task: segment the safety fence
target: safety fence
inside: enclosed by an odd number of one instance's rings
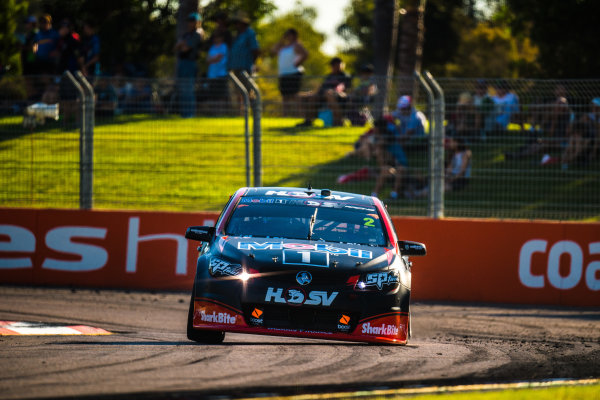
[[[434,83],[422,77],[396,77],[391,79],[356,76],[351,90],[340,88],[317,95],[304,93],[318,88],[324,77],[303,77],[301,94],[283,99],[278,90],[278,77],[254,77],[259,91],[240,81],[248,96],[233,80],[177,82],[173,79],[145,79],[121,77],[103,77],[93,80],[94,102],[85,101],[64,77],[3,77],[0,81],[0,207],[81,208],[82,164],[82,137],[93,105],[93,125],[86,128],[93,140],[89,207],[108,209],[219,210],[234,190],[245,185],[319,187],[369,194],[377,191],[393,215],[568,219],[597,219],[600,215],[600,80],[516,80],[436,79],[444,96],[436,95]],[[372,120],[377,93],[388,87],[386,103],[390,116],[385,124]],[[182,85],[194,86],[193,118],[183,118],[180,92]],[[374,124],[385,132],[373,133]],[[431,205],[438,201],[437,215]],[[88,115],[81,112],[88,103]]]

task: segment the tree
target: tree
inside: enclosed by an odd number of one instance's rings
[[[0,4],[0,76],[7,74],[15,75],[20,73],[21,68],[20,57],[20,46],[16,34],[18,21],[22,20],[25,14],[27,3],[25,2],[19,4],[14,0],[3,0]]]
[[[596,0],[505,0],[506,4],[505,14],[509,15],[508,22],[513,29],[516,35],[530,37],[533,44],[539,47],[539,61],[541,68],[541,76],[555,78],[591,78],[600,76],[600,55],[597,50],[598,31],[597,24],[597,19],[600,14],[600,2]]]

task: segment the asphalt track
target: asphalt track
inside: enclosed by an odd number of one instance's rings
[[[332,392],[431,385],[445,385],[524,381],[565,378],[600,378],[600,309],[417,303],[413,304],[413,338],[407,346],[384,346],[265,336],[228,334],[223,345],[200,345],[186,341],[185,326],[189,297],[188,293],[163,293],[0,286],[0,320],[84,324],[106,329],[114,333],[107,336],[0,336],[0,399],[65,397],[130,399],[221,398],[277,394],[284,395],[317,392]]]

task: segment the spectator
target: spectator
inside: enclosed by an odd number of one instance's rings
[[[473,102],[473,98],[469,92],[464,92],[459,95],[454,112],[450,116],[447,131],[449,136],[464,138],[472,138],[476,137],[478,133],[477,126],[477,112]]]
[[[230,50],[232,42],[232,35],[228,27],[228,17],[226,12],[220,11],[213,16],[212,20],[215,22],[216,26],[208,40],[208,44],[211,45],[214,41],[213,39],[216,34],[221,34],[225,43]]]
[[[197,75],[197,60],[201,45],[204,37],[204,33],[200,26],[201,22],[201,18],[199,13],[194,12],[188,15],[187,20],[186,30],[176,44],[175,49],[177,56],[177,81],[179,109],[183,118],[190,118],[194,117],[196,109],[195,86],[195,79]]]
[[[370,64],[364,64],[359,71],[359,84],[350,92],[349,97],[348,106],[346,112],[347,115],[353,125],[363,125],[367,122],[373,120],[369,105],[372,103],[377,92],[377,86],[374,77],[374,67]]]
[[[35,57],[34,48],[35,38],[38,31],[37,26],[37,20],[35,16],[30,16],[25,20],[24,27],[24,32],[18,36],[21,46],[21,62],[23,75],[31,75],[36,73],[35,66]]]
[[[399,136],[401,140],[406,141],[414,137],[422,137],[425,135],[425,131],[424,127],[427,122],[425,115],[420,111],[418,111],[414,108],[411,97],[407,95],[402,95],[398,101],[396,110],[391,114],[399,123]]]
[[[569,129],[568,142],[561,156],[562,169],[564,170],[568,169],[570,165],[583,165],[590,161],[589,160],[588,156],[595,134],[592,125],[583,120],[573,123]]]
[[[79,69],[78,59],[79,59],[81,52],[81,42],[78,34],[72,30],[72,26],[69,20],[66,19],[61,22],[59,32],[60,38],[58,42],[59,58],[58,70],[57,72],[61,74],[67,70],[73,73]]]
[[[471,176],[472,153],[464,139],[457,137],[447,137],[444,145],[447,151],[450,162],[446,168],[445,175],[444,191],[448,192],[461,190],[469,183]],[[409,193],[405,193],[406,198],[420,198],[428,196],[430,189],[428,185],[418,190],[413,190]]]
[[[473,96],[473,104],[476,109],[476,126],[482,140],[485,140],[486,136],[493,130],[494,124],[494,102],[488,93],[488,85],[486,81],[482,79],[476,81],[475,93]]]
[[[600,156],[600,97],[595,97],[597,98],[592,99],[591,106],[591,111],[584,116],[583,119],[590,126],[590,130],[593,134],[590,152],[589,155],[590,162]]]
[[[333,124],[338,126],[342,124],[342,110],[347,99],[347,90],[351,89],[351,78],[344,70],[344,62],[338,57],[334,57],[330,62],[330,71],[317,91],[301,94],[300,101],[305,116],[305,120],[296,126],[303,127],[312,126],[312,122],[317,116],[318,111],[326,105],[332,113]]]
[[[519,110],[519,101],[517,96],[513,93],[509,91],[510,87],[506,80],[500,80],[495,84],[496,94],[493,98],[495,106],[495,111],[494,130],[499,131],[506,131],[513,117]]]
[[[87,77],[99,76],[100,72],[100,40],[96,32],[96,24],[89,20],[84,23],[83,30],[83,38],[81,50],[80,62],[82,73]]]
[[[293,27],[285,31],[281,39],[271,48],[271,53],[278,56],[279,89],[283,100],[283,115],[291,115],[294,108],[294,102],[300,90],[302,82],[303,68],[302,64],[308,57],[308,52],[298,39],[298,33]]]
[[[234,23],[237,33],[232,43],[230,54],[228,61],[228,69],[238,74],[245,70],[250,75],[253,70],[254,64],[260,52],[259,47],[254,30],[250,26],[250,20],[245,12],[239,10],[229,19]]]
[[[375,121],[374,129],[375,139],[375,156],[379,170],[379,173],[376,179],[375,187],[372,193],[373,196],[378,196],[388,179],[393,177],[394,181],[393,189],[390,193],[391,199],[397,199],[400,192],[403,176],[408,166],[408,161],[403,148],[398,139],[396,127],[394,123],[385,118],[381,118]]]
[[[212,34],[212,42],[207,54],[208,71],[207,69],[208,87],[207,96],[209,101],[217,101],[219,109],[213,110],[216,112],[226,109],[229,97],[228,92],[228,74],[227,70],[228,54],[228,47],[225,41],[225,34],[219,31]]]
[[[118,100],[117,93],[115,88],[107,77],[102,77],[97,80],[95,87],[96,99],[96,104],[95,111],[97,116],[107,116],[111,117],[117,115],[118,105]]]
[[[51,75],[56,73],[57,64],[59,55],[57,47],[59,39],[59,35],[57,31],[52,28],[52,19],[49,14],[45,14],[38,19],[40,29],[35,36],[33,40],[36,66],[36,72],[40,74],[46,74]]]

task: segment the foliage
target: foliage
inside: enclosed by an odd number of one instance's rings
[[[18,2],[15,0],[2,0],[0,3],[0,77],[6,73],[13,75],[19,74],[21,69],[20,56],[20,46],[16,36],[18,21],[23,20],[28,2]]]
[[[341,25],[337,28],[337,33],[347,42],[347,47],[344,52],[345,58],[349,58],[353,59],[355,68],[366,63],[372,63],[374,58],[373,49],[373,30],[374,0],[351,0],[350,5],[344,10],[345,18]]]
[[[445,65],[445,75],[459,77],[509,77],[514,78],[534,75],[539,67],[536,62],[538,53],[538,49],[532,45],[528,37],[520,39],[513,37],[508,29],[484,22],[480,22],[473,28],[466,28],[461,36],[461,40],[453,60]]]
[[[597,19],[600,14],[600,2],[596,0],[505,0],[510,18],[507,20],[517,34],[530,37],[532,42],[540,49],[539,61],[542,69],[542,76],[556,78],[587,78],[598,77],[600,69],[600,56],[598,52],[598,24]]]

